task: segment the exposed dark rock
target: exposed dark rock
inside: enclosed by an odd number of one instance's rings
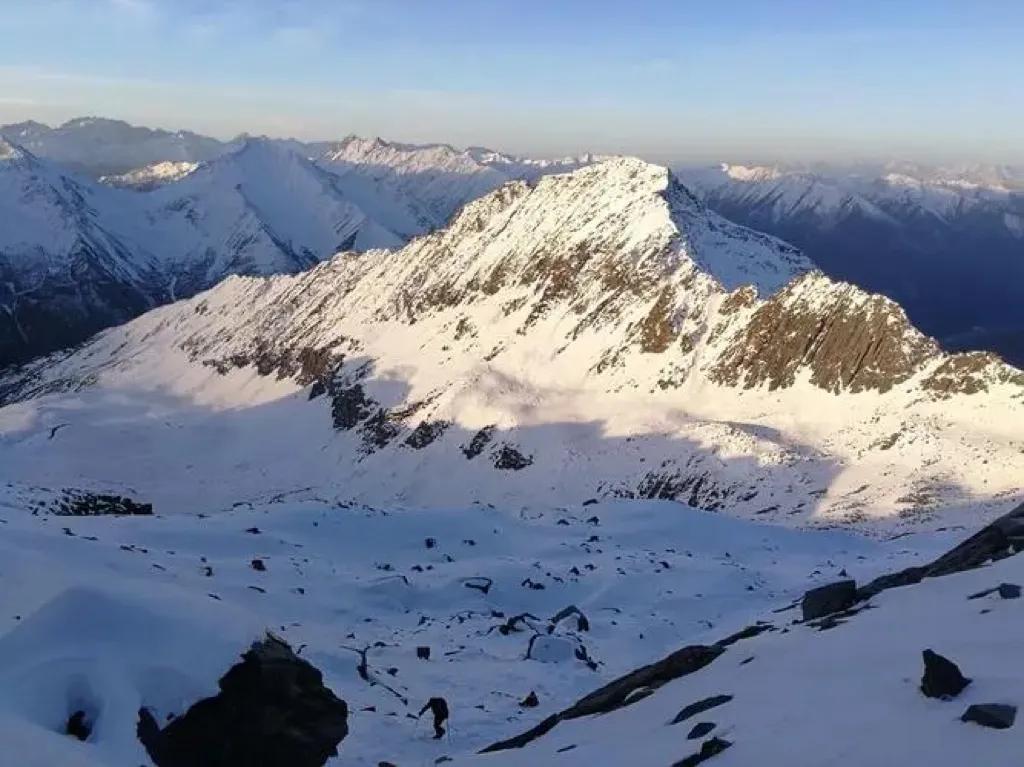
[[[801,604],[803,617],[805,621],[817,619],[849,608],[857,601],[857,591],[855,581],[851,579],[836,582],[807,591],[804,595]]]
[[[590,630],[590,624],[585,614],[574,605],[569,605],[553,616],[550,621],[549,632],[550,634],[560,622],[570,616],[575,615],[577,619],[576,624],[577,631],[586,632]]]
[[[673,764],[672,767],[694,767],[721,753],[731,746],[733,743],[717,737],[713,737],[703,743],[699,752]]]
[[[418,646],[416,649],[416,654],[418,659],[425,660],[429,660],[431,655],[431,650],[429,646]]]
[[[953,662],[929,649],[922,651],[925,668],[920,688],[924,695],[934,698],[949,699],[956,697],[972,681],[962,675],[958,666]]]
[[[427,537],[424,542],[427,549],[433,549],[436,545],[436,539],[432,537]]]
[[[81,741],[86,741],[90,735],[92,730],[92,725],[87,721],[85,711],[81,710],[76,710],[68,719],[65,730],[66,734],[75,738]]]
[[[519,704],[521,707],[528,708],[537,707],[540,703],[535,691],[531,691]]]
[[[717,725],[712,722],[700,722],[693,726],[687,735],[687,739],[690,740],[698,739],[710,733]]]
[[[645,687],[656,689],[670,681],[694,672],[713,662],[724,650],[716,646],[693,645],[685,647],[654,663],[640,668],[613,681],[581,699],[572,706],[547,718],[530,730],[518,736],[487,746],[481,753],[486,753],[521,747],[549,732],[560,722],[590,715],[609,712],[627,705],[627,699],[634,690]]]
[[[382,448],[398,436],[400,429],[389,417],[386,409],[380,408],[371,416],[364,421],[360,429],[364,448],[368,451]]]
[[[347,387],[340,387],[330,386],[329,390],[332,406],[331,410],[333,423],[336,429],[348,430],[354,428],[357,424],[370,416],[378,404],[365,395],[362,385],[358,383]]]
[[[1024,548],[1024,504],[1021,504],[980,531],[927,565],[908,568],[899,572],[883,575],[858,589],[857,600],[865,600],[887,589],[914,584],[927,577],[937,577],[977,568],[990,561],[998,560],[1015,554]]]
[[[1017,708],[1016,706],[1003,704],[978,704],[969,706],[961,717],[962,722],[972,722],[987,727],[998,729],[1007,729],[1014,724]]]
[[[524,455],[518,448],[512,445],[505,443],[500,446],[494,455],[494,467],[501,470],[512,470],[517,471],[525,468],[533,464],[533,457]]]
[[[252,569],[258,572],[265,572],[266,568],[265,563],[261,559],[255,558],[251,562]]]
[[[56,516],[91,516],[114,515],[120,516],[141,515],[152,515],[153,511],[152,503],[139,503],[127,497],[109,494],[101,494],[73,491],[69,491],[64,498],[57,501],[51,512]]]
[[[451,424],[447,421],[422,421],[405,440],[405,444],[410,447],[416,449],[422,449],[428,446],[443,434]]]
[[[463,445],[461,449],[467,460],[471,460],[481,454],[490,442],[495,431],[496,427],[492,425],[479,430],[471,439],[467,445]]]
[[[307,662],[297,657],[286,643],[269,635],[242,655],[242,662],[231,668],[219,682],[220,694],[197,702],[183,715],[174,719],[162,730],[150,712],[144,708],[139,711],[138,736],[157,767],[320,767],[337,752],[337,746],[348,733],[348,706],[323,685],[321,673]]]
[[[687,706],[680,711],[672,720],[671,724],[678,724],[700,714],[729,702],[733,699],[732,695],[721,694],[703,699]]]
[[[1021,586],[1016,584],[1003,583],[998,586],[997,590],[1000,596],[1005,599],[1017,599],[1021,597]]]

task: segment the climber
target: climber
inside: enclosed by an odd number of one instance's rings
[[[443,737],[445,733],[443,725],[447,720],[449,716],[449,711],[447,703],[444,698],[438,697],[431,697],[420,711],[416,718],[420,717],[429,709],[432,713],[433,717],[434,739],[439,739]]]

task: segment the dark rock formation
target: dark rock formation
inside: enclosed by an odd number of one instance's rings
[[[721,753],[731,746],[733,743],[717,737],[713,737],[703,743],[699,752],[673,764],[672,767],[694,767]]]
[[[801,605],[803,617],[805,621],[817,619],[849,608],[857,601],[857,591],[855,581],[851,579],[840,581],[813,589],[804,594]]]
[[[323,685],[321,673],[307,662],[297,657],[286,643],[269,635],[242,655],[242,662],[231,668],[219,682],[220,694],[196,703],[183,715],[173,720],[163,730],[145,707],[139,711],[138,736],[157,767],[320,767],[337,752],[337,746],[348,733],[348,706]]]
[[[699,670],[714,661],[725,649],[715,646],[693,645],[685,647],[654,663],[640,668],[611,682],[576,702],[573,706],[549,717],[530,730],[518,736],[488,746],[480,753],[486,753],[521,747],[551,731],[560,722],[586,716],[613,711],[643,697],[635,698],[629,702],[630,696],[635,690],[646,687],[654,690],[668,682]]]
[[[533,457],[524,455],[517,447],[506,443],[501,445],[494,455],[494,467],[500,470],[512,470],[517,471],[532,465],[533,461]]]
[[[925,668],[920,687],[923,694],[929,697],[944,699],[950,699],[956,697],[972,681],[962,675],[958,666],[953,662],[927,648],[923,653],[923,657]]]
[[[927,577],[936,577],[974,569],[987,563],[1013,555],[1024,549],[1024,504],[1021,504],[980,531],[927,565],[908,568],[899,572],[883,575],[858,589],[857,600],[865,600],[887,589],[917,583]]]
[[[998,729],[1007,729],[1014,724],[1017,708],[1016,706],[1001,704],[978,704],[969,706],[961,717],[962,722],[972,722],[987,727]]]
[[[734,696],[722,694],[706,698],[689,705],[682,709],[672,720],[670,724],[677,724],[685,721],[704,712],[722,705],[731,701]]]
[[[336,429],[346,430],[354,428],[358,423],[367,418],[373,413],[377,403],[365,395],[363,388],[360,384],[340,388],[333,386],[328,387],[332,405],[331,409],[333,424]]]
[[[418,425],[406,439],[405,444],[414,449],[422,449],[428,446],[443,434],[447,429],[451,425],[449,421],[422,421]]]
[[[58,501],[52,511],[55,516],[90,516],[113,515],[123,516],[136,515],[152,515],[153,509],[152,504],[136,502],[130,498],[117,495],[90,493],[73,491],[67,493],[65,497]]]
[[[700,722],[693,726],[687,735],[687,739],[690,740],[698,739],[710,733],[717,725],[712,722]]]
[[[429,660],[431,655],[431,648],[428,646],[418,646],[416,649],[416,654],[418,659],[425,660]]]
[[[520,701],[519,706],[526,708],[531,708],[539,706],[539,699],[535,691],[531,691],[524,699]]]
[[[481,454],[486,447],[490,443],[496,427],[492,425],[479,430],[471,439],[467,445],[463,445],[461,449],[467,460],[471,460]]]
[[[1021,597],[1021,586],[1016,584],[1003,583],[998,586],[997,590],[1000,596],[1004,599],[1017,599]]]
[[[90,735],[92,730],[92,725],[86,720],[86,712],[82,710],[76,710],[68,719],[65,730],[66,734],[75,738],[81,741],[86,741]]]

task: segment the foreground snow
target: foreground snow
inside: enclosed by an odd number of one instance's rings
[[[216,691],[216,681],[253,639],[269,628],[325,672],[325,682],[348,702],[352,715],[338,765],[420,764],[444,755],[468,757],[489,743],[520,731],[606,681],[694,640],[719,638],[790,602],[809,586],[835,578],[842,568],[863,577],[931,556],[958,532],[878,543],[844,532],[801,532],[738,521],[665,502],[617,503],[515,512],[484,507],[444,510],[380,509],[278,499],[211,516],[69,518],[30,513],[23,500],[47,501],[48,491],[12,485],[0,489],[0,574],[0,743],[26,755],[25,765],[121,766],[148,763],[134,735],[137,708],[148,705],[161,719]],[[574,724],[520,755],[490,757],[486,764],[548,764],[556,745],[594,740],[590,764],[622,764],[614,734],[634,726],[639,706],[585,733]],[[759,639],[758,650],[742,646],[715,665],[742,679],[766,667],[770,652],[785,660],[816,652],[822,636]],[[409,717],[432,695],[446,696],[453,708],[451,738],[432,742],[428,726]],[[678,758],[679,734],[668,729],[663,743],[655,737],[629,761],[636,764],[663,764],[662,752]],[[96,727],[84,744],[62,735],[67,716],[81,708]],[[550,617],[573,603],[589,618],[590,631],[579,631],[571,618],[546,635]],[[782,717],[781,708],[738,696],[736,704],[760,709],[762,718]],[[496,627],[520,612],[537,616],[505,636]],[[372,677],[389,687],[368,685],[355,670],[365,647]],[[670,694],[667,687],[656,699],[666,706],[686,704],[691,689]],[[842,640],[859,627],[851,623],[823,639]],[[534,690],[540,707],[524,710],[517,704]],[[593,671],[574,654],[581,645],[598,666]],[[535,644],[533,661],[524,659],[534,631],[545,633]],[[664,717],[661,711],[642,717],[652,731]],[[731,670],[748,653],[758,655],[757,663]],[[430,646],[431,660],[417,660],[416,646]],[[466,584],[482,584],[494,580],[487,594]],[[844,646],[845,658],[869,647]],[[266,565],[262,573],[250,566],[257,557]]]

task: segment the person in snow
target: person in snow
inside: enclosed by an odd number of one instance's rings
[[[421,717],[428,709],[432,712],[433,717],[434,739],[439,739],[443,737],[445,733],[443,725],[449,716],[449,711],[447,703],[444,698],[438,697],[431,697],[420,711],[417,717]]]

